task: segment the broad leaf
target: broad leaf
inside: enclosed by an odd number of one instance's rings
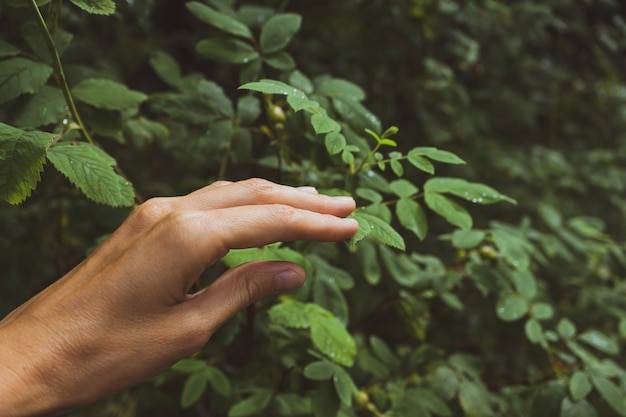
[[[512,294],[508,294],[500,298],[497,304],[496,308],[496,312],[499,318],[505,321],[514,321],[524,316],[527,312],[527,304],[525,300],[521,297],[517,295]]]
[[[200,373],[196,373],[191,375],[185,382],[181,396],[180,403],[182,408],[188,408],[199,400],[206,388],[208,382],[204,374]]]
[[[172,56],[162,51],[155,51],[150,59],[150,64],[159,77],[166,83],[174,87],[179,87],[181,83],[181,70],[179,65]]]
[[[36,131],[25,131],[0,123],[0,198],[12,204],[18,204],[25,200],[31,193],[40,179],[40,174],[43,170],[47,149],[55,134]]]
[[[385,221],[375,216],[365,213],[362,211],[358,211],[354,213],[354,217],[359,224],[359,230],[364,230],[360,233],[367,235],[370,235],[380,242],[384,244],[398,249],[405,250],[405,243],[403,237],[397,232]],[[355,237],[352,239],[356,239],[356,235]]]
[[[122,111],[136,108],[149,97],[143,93],[128,89],[125,85],[106,79],[91,78],[83,81],[73,87],[72,92],[75,98],[98,108],[109,110],[118,110]]]
[[[428,224],[425,213],[421,206],[416,201],[406,198],[402,198],[397,202],[396,209],[396,214],[402,226],[413,232],[422,241],[426,236],[428,232]]]
[[[318,349],[332,360],[344,366],[352,366],[356,353],[356,345],[354,340],[350,334],[339,320],[333,317],[328,317],[316,314],[311,317],[311,336],[313,343]]]
[[[278,325],[295,328],[308,328],[311,324],[311,315],[305,304],[297,301],[287,300],[273,306],[268,313],[272,322]]]
[[[246,38],[252,39],[252,34],[247,26],[233,17],[221,12],[217,11],[210,7],[202,3],[195,1],[185,3],[186,8],[196,17],[202,21],[230,34]]]
[[[0,62],[0,104],[9,101],[23,94],[32,94],[39,90],[46,82],[52,73],[52,69],[50,66],[23,58],[11,58]]]
[[[112,15],[115,11],[115,4],[113,0],[69,0],[74,4],[80,8],[92,14],[101,15]]]
[[[325,145],[327,150],[330,155],[334,155],[340,153],[345,149],[346,145],[346,140],[343,134],[336,132],[331,132],[326,135],[325,140]]]
[[[244,417],[257,415],[268,406],[272,397],[272,391],[269,389],[262,389],[249,397],[242,400],[233,405],[228,412],[228,417]]]
[[[204,372],[204,376],[209,382],[214,391],[225,397],[229,397],[231,394],[231,388],[230,381],[222,371],[217,368],[213,366],[208,366]]]
[[[512,199],[483,184],[469,182],[465,180],[457,178],[436,177],[429,180],[425,183],[424,188],[425,192],[449,193],[455,195],[473,203],[484,204],[491,204],[502,201],[506,201],[516,204],[515,200]]]
[[[20,51],[18,48],[2,39],[0,39],[0,58],[8,56],[16,55],[20,53]]]
[[[333,382],[338,395],[341,401],[345,406],[350,407],[352,406],[352,397],[358,390],[355,384],[350,376],[342,367],[336,366],[335,373],[333,377]]]
[[[258,54],[251,45],[242,41],[234,39],[215,38],[200,41],[196,46],[196,51],[206,58],[221,62],[233,64],[245,64],[251,62],[260,56]]]
[[[452,164],[463,164],[467,163],[456,155],[448,151],[444,151],[436,148],[430,147],[417,147],[408,152],[409,156],[413,155],[418,156],[425,156],[433,160],[445,163]]]
[[[572,376],[569,381],[569,388],[570,394],[573,400],[577,402],[584,398],[591,392],[592,388],[591,382],[585,373],[580,371],[576,371]]]
[[[288,45],[292,38],[299,29],[301,25],[302,19],[300,15],[292,13],[276,14],[268,19],[262,27],[260,35],[260,43],[261,49],[265,55],[266,54],[278,51],[282,49]]]
[[[337,132],[341,129],[338,123],[324,113],[314,114],[311,118],[311,124],[317,134],[321,134],[333,132]]]
[[[16,124],[23,127],[34,128],[45,125],[59,123],[68,112],[68,108],[62,92],[57,88],[49,86],[43,86],[38,92],[31,96],[24,97],[23,103],[21,99],[16,106],[16,111],[14,121]]]
[[[364,100],[366,96],[364,90],[359,86],[346,80],[337,78],[328,78],[321,82],[316,90],[316,94],[323,95],[334,98],[341,98],[351,100],[360,101]]]
[[[353,128],[357,131],[362,131],[365,129],[369,129],[375,132],[380,132],[381,128],[381,123],[379,119],[359,102],[354,100],[334,98],[333,103],[334,108],[341,117],[344,120]]]
[[[439,194],[430,192],[426,192],[425,195],[425,203],[430,209],[444,218],[450,223],[464,230],[470,230],[472,226],[473,222],[471,217],[467,210],[450,199]]]
[[[399,179],[391,182],[390,184],[390,188],[397,196],[401,198],[405,197],[409,197],[415,194],[419,191],[417,187],[415,187],[412,183],[408,181],[403,179]]]
[[[319,381],[325,380],[329,380],[333,376],[335,372],[336,366],[330,362],[325,360],[321,360],[309,364],[304,368],[303,373],[306,378]]]
[[[594,386],[606,402],[621,416],[626,416],[626,397],[623,388],[621,388],[612,381],[608,379],[594,376],[591,377]]]
[[[484,239],[486,234],[484,231],[476,230],[471,230],[467,231],[461,230],[455,230],[452,234],[452,243],[455,248],[462,249],[470,249],[476,247]]]
[[[126,180],[115,173],[112,167],[116,164],[115,160],[97,147],[82,142],[75,145],[67,143],[60,143],[49,149],[47,156],[54,166],[76,186],[90,199],[96,202],[113,206],[131,206],[134,201],[134,192],[131,184]]]
[[[293,69],[296,67],[296,63],[293,57],[288,53],[284,51],[279,51],[262,57],[263,62],[264,62],[271,67],[277,69],[281,71],[288,71]]]
[[[595,348],[605,353],[612,355],[617,355],[619,352],[619,346],[618,342],[614,339],[595,329],[591,329],[584,332],[577,337],[579,341],[582,341]]]
[[[577,401],[572,401],[566,396],[562,401],[560,410],[559,417],[597,417],[598,415],[596,411],[593,407],[589,402],[585,400]]]

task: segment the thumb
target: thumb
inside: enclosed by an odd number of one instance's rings
[[[208,287],[193,295],[189,302],[189,307],[201,312],[210,334],[214,332],[232,316],[249,305],[269,295],[298,288],[304,284],[306,277],[302,267],[291,262],[273,261],[253,261],[241,265],[226,272]]]

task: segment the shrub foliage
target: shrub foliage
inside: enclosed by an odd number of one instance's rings
[[[0,0],[0,198],[1,313],[5,312],[67,271],[118,226],[131,207],[152,196],[182,194],[216,180],[258,176],[293,185],[313,185],[326,194],[355,196],[359,231],[348,243],[293,242],[230,252],[219,266],[203,274],[205,285],[227,268],[255,259],[287,260],[301,264],[308,272],[308,283],[300,290],[257,303],[228,322],[203,349],[147,383],[72,414],[76,416],[373,416],[377,417],[480,416],[626,416],[626,245],[626,82],[626,5],[615,0],[465,0],[340,1],[216,0],[177,2],[160,0],[70,0]]]

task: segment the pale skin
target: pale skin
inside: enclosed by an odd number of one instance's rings
[[[217,182],[183,197],[151,199],[139,206],[106,242],[88,258],[52,285],[9,314],[0,324],[0,415],[7,417],[51,415],[74,407],[91,403],[119,390],[145,381],[184,357],[198,351],[221,325],[240,310],[266,296],[299,287],[304,283],[305,273],[300,266],[286,262],[263,261],[251,262],[230,270],[209,286],[191,295],[189,291],[203,271],[223,257],[231,249],[255,247],[280,241],[306,240],[323,241],[341,241],[356,233],[358,226],[354,219],[344,218],[356,208],[351,197],[331,197],[319,194],[311,187],[295,188],[274,184],[265,180],[253,179],[234,183]]]

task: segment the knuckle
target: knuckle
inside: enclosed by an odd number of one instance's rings
[[[155,198],[151,198],[139,206],[133,211],[132,216],[133,220],[141,224],[148,224],[156,222],[172,211],[172,204],[171,199],[160,197]]]
[[[277,185],[267,180],[259,178],[253,178],[244,181],[245,185],[250,188],[253,193],[258,196],[264,196],[273,194],[276,191]]]
[[[246,306],[257,300],[261,298],[263,294],[263,291],[260,285],[257,281],[254,276],[248,276],[242,280],[241,285],[241,294],[243,295],[242,306]]]

